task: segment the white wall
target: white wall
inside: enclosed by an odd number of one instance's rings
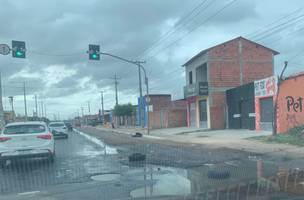
[[[196,77],[196,68],[207,62],[207,53],[204,54],[197,58],[191,63],[187,66],[186,67],[186,71],[185,69],[186,75],[186,85],[189,85],[189,72],[192,71],[192,79],[193,83],[197,82]]]

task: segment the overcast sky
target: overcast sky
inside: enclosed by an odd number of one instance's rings
[[[184,71],[181,65],[201,50],[226,41],[239,36],[246,37],[280,52],[275,58],[276,74],[282,69],[284,60],[291,59],[287,73],[301,71],[304,40],[303,36],[304,28],[304,1],[270,0],[162,0],[89,0],[84,1],[76,0],[13,0],[0,0],[0,43],[5,43],[11,45],[11,40],[25,41],[27,49],[27,59],[19,59],[0,55],[0,69],[2,73],[4,100],[4,109],[9,110],[8,96],[15,96],[15,109],[17,113],[24,114],[23,92],[22,85],[26,80],[28,111],[31,115],[34,109],[34,94],[38,95],[39,101],[44,101],[47,108],[47,115],[52,118],[54,114],[60,113],[61,118],[74,117],[84,106],[84,113],[88,112],[87,100],[91,103],[91,113],[96,113],[100,106],[100,91],[104,91],[105,109],[113,108],[115,102],[113,77],[115,73],[120,77],[118,89],[119,93],[119,103],[135,103],[138,95],[138,72],[135,66],[107,57],[101,57],[101,61],[89,61],[86,52],[89,44],[101,44],[101,51],[112,53],[127,58],[147,61],[145,65],[150,82],[151,93],[167,93],[172,94],[173,99],[183,98],[183,87],[185,83]]]

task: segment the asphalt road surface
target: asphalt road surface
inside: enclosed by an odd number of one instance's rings
[[[140,199],[145,199],[145,197],[155,197],[165,199],[169,196],[176,196],[175,200],[189,193],[190,184],[186,177],[187,170],[139,163],[130,166],[125,164],[126,156],[116,152],[116,149],[108,146],[105,148],[104,144],[97,139],[88,135],[71,132],[68,139],[56,140],[56,158],[54,163],[49,163],[45,160],[23,160],[10,163],[4,168],[0,170],[0,200],[31,200],[35,199],[44,200],[67,200],[71,199],[76,200],[91,200],[130,199],[132,196]],[[176,181],[181,181],[180,187],[176,187]],[[156,184],[156,179],[161,181]]]
[[[84,200],[102,200],[147,199],[202,199],[209,195],[209,199],[213,199],[209,191],[214,195],[220,194],[221,199],[227,199],[226,185],[235,189],[229,189],[229,199],[236,199],[240,197],[236,192],[239,184],[244,184],[243,189],[249,188],[247,184],[251,184],[251,193],[255,198],[259,189],[256,187],[257,161],[248,160],[248,153],[231,151],[224,149],[211,150],[207,148],[182,146],[182,148],[164,141],[156,142],[98,131],[98,135],[93,129],[82,130],[91,135],[77,132],[71,132],[68,139],[56,140],[56,158],[54,163],[49,163],[43,160],[26,160],[9,163],[4,169],[0,169],[0,200]],[[224,181],[207,179],[209,169],[228,170],[232,177]],[[141,152],[147,154],[147,161],[143,163],[131,164],[127,162],[127,156],[134,152]],[[263,166],[264,175],[275,176],[275,165],[265,162]],[[89,135],[95,136],[118,148],[107,146],[96,138]],[[261,190],[259,195],[265,197],[265,191],[271,191],[276,194],[276,190]],[[219,186],[223,189],[219,194],[214,192]],[[243,195],[250,194],[244,190]],[[209,164],[212,160],[215,165]]]
[[[0,170],[0,198],[1,200],[1,195],[21,193],[46,189],[49,187],[64,184],[81,183],[90,181],[92,175],[103,173],[109,173],[120,170],[120,165],[118,161],[117,155],[104,155],[104,147],[93,142],[81,135],[75,132],[69,132],[69,139],[64,139],[56,140],[55,146],[56,156],[54,163],[49,163],[45,160],[23,160],[10,163],[4,168]]]

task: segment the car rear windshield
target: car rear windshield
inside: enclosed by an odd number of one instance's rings
[[[46,131],[46,127],[42,125],[12,125],[14,126],[9,126],[5,127],[4,132],[4,134],[30,134],[41,133]]]
[[[62,123],[53,123],[48,126],[52,127],[63,127],[65,125]]]

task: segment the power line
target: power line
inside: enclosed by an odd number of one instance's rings
[[[274,21],[268,24],[262,28],[259,29],[245,36],[246,37],[255,37],[255,36],[260,34],[262,33],[264,28],[269,29],[269,27],[287,18],[288,18],[298,12],[304,8],[302,7],[300,8],[295,10],[290,13],[289,13],[278,19],[277,19]]]
[[[85,55],[86,51],[78,52],[78,53],[62,54],[57,54],[43,53],[36,51],[28,50],[26,51],[32,54],[43,56],[58,57],[65,57],[74,56],[81,55]]]
[[[194,31],[198,28],[199,28],[203,25],[209,21],[213,18],[220,14],[222,12],[227,8],[233,4],[233,3],[237,1],[238,0],[232,0],[232,1],[225,5],[217,11],[212,15],[205,20],[197,26],[191,29],[190,31],[183,35],[179,38],[168,45],[161,49],[156,53],[146,59],[147,60],[148,60],[154,57],[164,50],[175,44],[179,41],[184,38],[188,35]]]
[[[277,35],[278,31],[284,30],[282,29],[286,29],[285,28],[297,23],[298,22],[302,20],[301,18],[304,17],[304,14],[301,15],[297,17],[287,21],[283,23],[269,29],[262,34],[269,33],[263,36],[261,36],[254,40],[259,41],[260,41],[268,37],[273,35],[275,32]],[[280,28],[278,29],[276,31],[276,28]],[[289,22],[294,22],[292,23]],[[295,20],[297,21],[294,21]]]
[[[170,29],[153,43],[151,46],[143,50],[141,54],[137,57],[140,57],[140,55],[144,55],[147,52],[152,51],[155,47],[159,46],[157,44],[166,39],[172,35],[176,32],[181,28],[186,25],[190,22],[203,11],[207,9],[211,4],[215,3],[215,1],[213,1],[205,7],[200,10],[191,18],[190,18],[192,14],[196,12],[196,10],[200,9],[208,0],[205,0],[201,2],[190,11],[190,12],[183,16],[181,20],[177,22],[177,24],[173,27]],[[184,23],[182,22],[187,21]],[[189,18],[191,19],[188,19]]]

